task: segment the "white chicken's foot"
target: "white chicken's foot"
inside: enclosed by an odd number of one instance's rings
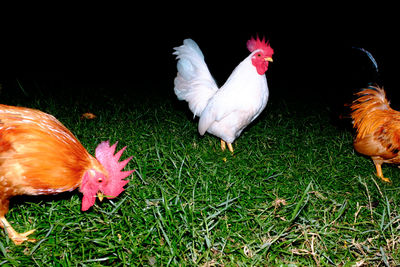
[[[6,219],[6,218],[2,216],[0,219],[1,224],[0,225],[1,226],[5,229],[9,237],[14,243],[16,245],[20,245],[25,241],[32,242],[36,242],[36,240],[34,239],[29,239],[28,236],[37,230],[33,229],[24,233],[19,233],[15,231]]]

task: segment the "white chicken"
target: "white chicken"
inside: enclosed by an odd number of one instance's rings
[[[267,103],[269,94],[267,82],[266,78],[264,74],[268,68],[269,62],[272,62],[273,50],[269,44],[264,38],[261,41],[258,36],[257,39],[251,38],[247,43],[247,47],[251,54],[246,58],[236,67],[223,86],[219,88],[209,71],[199,46],[191,39],[185,39],[182,46],[174,48],[178,61],[177,66],[178,71],[177,76],[174,81],[174,90],[179,100],[184,100],[188,102],[190,109],[194,115],[200,117],[198,128],[200,135],[204,135],[206,131],[211,134],[221,138],[221,149],[225,150],[227,145],[230,152],[234,151],[232,145],[235,139],[240,135],[244,128],[252,122],[264,109]]]

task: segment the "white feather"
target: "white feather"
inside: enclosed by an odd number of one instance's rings
[[[215,93],[218,89],[217,85],[212,77],[204,60],[204,57],[198,45],[191,39],[185,39],[182,46],[174,48],[175,50],[174,55],[176,55],[178,60],[177,65],[178,73],[174,83],[175,87],[174,90],[179,100],[184,100],[189,103],[189,107],[195,116],[200,116],[200,115],[206,106],[209,100]]]

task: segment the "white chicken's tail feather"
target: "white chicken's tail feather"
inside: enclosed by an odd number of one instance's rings
[[[178,74],[174,81],[174,90],[179,100],[184,100],[189,103],[189,107],[195,116],[200,116],[202,112],[205,108],[209,100],[215,93],[218,89],[214,79],[212,77],[204,60],[204,56],[196,42],[190,39],[185,39],[182,46],[176,47],[173,54],[177,56],[178,61],[177,64]]]

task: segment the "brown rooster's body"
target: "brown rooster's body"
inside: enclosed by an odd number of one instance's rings
[[[15,244],[20,244],[24,241],[35,241],[26,237],[34,231],[29,231],[23,234],[17,233],[5,219],[5,215],[8,211],[10,198],[19,195],[48,195],[73,190],[79,187],[84,196],[83,202],[87,204],[81,208],[85,210],[95,203],[95,194],[103,190],[96,187],[96,183],[105,183],[111,172],[97,159],[90,155],[87,151],[68,129],[52,116],[37,110],[26,108],[0,105],[0,227],[4,228]],[[90,185],[82,188],[83,179]],[[128,182],[124,180],[124,185]]]
[[[377,172],[377,176],[386,182],[390,182],[390,179],[383,177],[381,166],[384,163],[400,164],[400,112],[392,109],[386,97],[385,92],[381,87],[370,87],[357,93],[358,98],[351,104],[353,124],[357,131],[357,134],[354,141],[354,147],[357,152],[371,157],[376,167]]]

